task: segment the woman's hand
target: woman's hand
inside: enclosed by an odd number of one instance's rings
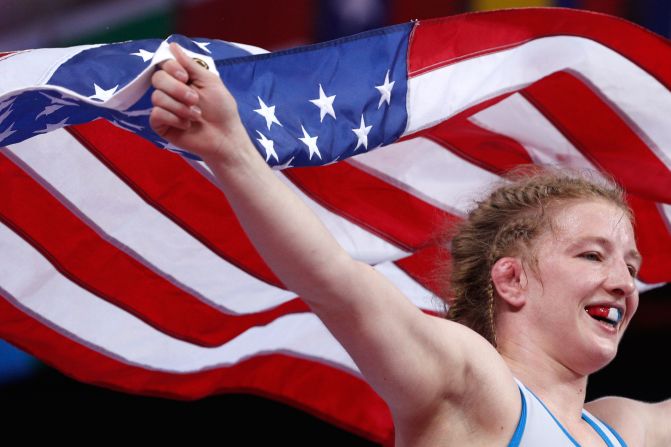
[[[171,43],[170,48],[176,60],[167,60],[152,77],[152,83],[155,89],[151,99],[154,106],[150,116],[150,124],[159,135],[173,144],[205,159],[224,158],[234,157],[241,148],[251,144],[239,116],[235,100],[217,75],[208,71],[193,60],[175,43]]]

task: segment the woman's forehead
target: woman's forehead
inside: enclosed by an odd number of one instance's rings
[[[585,239],[597,242],[608,242],[619,245],[625,245],[627,249],[635,250],[636,246],[634,231],[628,213],[617,205],[601,200],[593,200],[589,201],[575,201],[561,204],[554,209],[551,217],[552,225],[550,233],[558,241],[570,243],[576,240]]]

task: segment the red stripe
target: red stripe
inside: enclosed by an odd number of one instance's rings
[[[238,316],[227,315],[182,290],[109,242],[109,236],[103,237],[83,222],[45,189],[7,158],[5,154],[0,154],[0,191],[11,191],[11,194],[0,194],[0,219],[49,260],[56,269],[83,288],[140,318],[148,324],[173,337],[204,346],[219,346],[255,325],[264,325],[287,313],[304,312],[309,309],[302,301],[295,299],[268,311]]]
[[[670,229],[657,204],[634,195],[629,195],[627,199],[635,214],[637,245],[643,257],[643,261],[640,273],[640,278],[647,283],[671,282],[671,273],[669,269],[671,262],[671,238]]]
[[[455,221],[459,219],[390,184],[347,163],[338,163],[330,165],[306,169],[291,169],[285,171],[286,176],[314,200],[392,243],[409,251],[431,244],[433,239],[446,221]]]
[[[115,360],[62,335],[31,317],[7,301],[7,297],[0,293],[0,337],[7,340],[21,349],[37,357],[76,380],[128,393],[158,396],[175,399],[196,399],[215,393],[247,393],[260,395],[292,405],[345,429],[377,442],[388,444],[393,436],[393,426],[389,409],[379,396],[362,380],[350,374],[324,364],[280,354],[257,356],[232,366],[182,374],[150,370]],[[350,399],[343,399],[343,396],[356,396]]]
[[[253,276],[278,287],[283,287],[280,281],[270,270],[255,250],[234,214],[223,193],[214,185],[190,166],[181,156],[160,150],[151,143],[136,135],[118,128],[103,120],[67,128],[79,141],[113,172],[148,203],[173,221],[219,256]]]
[[[514,139],[490,131],[474,124],[465,117],[461,115],[435,126],[425,133],[427,137],[448,148],[453,152],[469,162],[491,172],[501,175],[515,167],[521,164],[531,164],[533,161],[524,147]]]
[[[419,250],[409,256],[395,262],[396,265],[412,278],[424,287],[436,295],[445,298],[448,296],[449,280],[446,267],[450,262],[451,258],[446,245],[434,245]]]
[[[668,87],[671,83],[671,47],[666,39],[625,20],[592,12],[565,9],[545,8],[528,8],[474,13],[431,20],[421,21],[414,29],[410,44],[408,70],[411,77],[429,70],[455,63],[462,60],[516,46],[537,38],[556,35],[570,35],[588,38],[601,43],[633,61],[654,76]]]
[[[665,164],[653,153],[645,142],[636,134],[622,117],[591,88],[578,78],[569,73],[561,72],[551,75],[523,90],[522,94],[579,150],[590,160],[604,171],[610,173],[630,192],[654,201],[671,203],[671,173]]]

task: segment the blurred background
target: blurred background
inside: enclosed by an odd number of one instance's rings
[[[196,37],[218,38],[252,44],[272,50],[331,39],[369,29],[411,20],[444,16],[470,11],[516,7],[565,7],[596,11],[625,18],[664,36],[671,36],[671,2],[664,0],[289,0],[281,1],[179,0],[0,0],[0,50],[13,50],[51,46],[66,46],[82,43],[94,43],[167,36],[174,32]]]
[[[164,37],[174,33],[240,42],[274,50],[327,40],[391,24],[479,10],[535,6],[552,6],[584,9],[620,16],[666,37],[671,36],[671,3],[667,0],[392,0],[286,0],[282,2],[261,1],[201,0],[0,0],[0,51]],[[76,420],[109,433],[134,422],[139,425],[150,414],[163,420],[163,427],[152,427],[152,437],[198,426],[198,435],[241,435],[247,444],[269,440],[316,444],[376,445],[326,424],[298,410],[254,396],[238,395],[214,396],[195,402],[182,402],[142,396],[131,396],[73,381],[28,355],[0,340],[0,402],[11,404],[14,411],[4,421],[22,419],[26,415],[57,423]],[[671,396],[666,361],[671,332],[671,287],[667,285],[643,294],[639,313],[623,342],[617,361],[591,378],[588,400],[607,394],[619,394],[643,400]],[[202,424],[204,417],[227,422],[223,424]],[[67,431],[67,437],[76,437],[76,431]],[[16,425],[3,424],[11,431]]]

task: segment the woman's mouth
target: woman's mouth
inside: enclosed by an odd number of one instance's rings
[[[591,305],[585,307],[585,311],[593,318],[604,323],[609,325],[614,328],[615,328],[622,319],[623,313],[621,309],[612,306],[606,305]]]

